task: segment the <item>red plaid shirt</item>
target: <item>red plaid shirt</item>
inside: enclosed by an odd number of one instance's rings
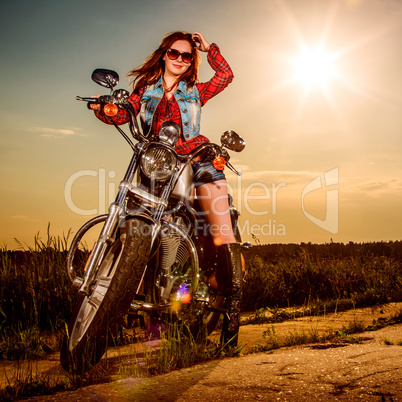
[[[225,89],[233,79],[234,75],[229,65],[220,53],[218,46],[212,43],[208,52],[207,57],[208,62],[215,72],[214,76],[207,82],[195,84],[200,94],[200,102],[202,107],[210,99]],[[172,120],[181,126],[181,116],[179,107],[173,95],[169,100],[164,94],[154,114],[152,125],[152,131],[157,133],[164,121]],[[176,151],[180,154],[186,154],[190,152],[202,143],[209,142],[208,138],[202,135],[198,136],[186,142],[182,136],[176,144]],[[120,125],[129,122],[130,117],[124,109],[120,109],[117,115],[112,118],[107,117],[103,111],[95,112],[96,116],[102,121],[108,124],[114,123]],[[128,99],[133,106],[136,113],[138,113],[140,106],[140,102],[143,90],[138,94],[132,93]]]

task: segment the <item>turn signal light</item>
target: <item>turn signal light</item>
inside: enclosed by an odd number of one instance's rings
[[[212,163],[216,170],[223,170],[226,164],[226,160],[221,156],[218,156],[217,158],[216,156]]]
[[[115,116],[118,112],[118,106],[113,103],[109,103],[104,106],[103,110],[105,114],[106,115],[110,117],[111,117]]]

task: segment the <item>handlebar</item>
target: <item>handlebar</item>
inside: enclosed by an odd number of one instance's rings
[[[107,95],[103,95],[101,96],[96,98],[94,97],[84,97],[76,96],[76,100],[83,101],[90,103],[96,103],[109,102],[111,99],[111,97]]]
[[[123,107],[128,113],[130,117],[130,122],[129,126],[131,133],[136,140],[141,140],[147,142],[151,141],[140,132],[133,107],[130,102],[127,101],[127,98],[116,97],[112,95],[102,95],[98,97],[84,97],[76,96],[76,100],[83,101],[90,103],[116,103],[119,107]],[[222,148],[218,145],[213,143],[204,143],[196,147],[191,153],[184,155],[178,155],[179,159],[183,162],[189,161],[208,148],[212,148],[215,152],[220,153],[222,152]],[[120,127],[113,123],[115,127],[123,136],[128,142],[134,150],[134,145]],[[241,175],[229,162],[227,157],[226,166],[237,175]]]
[[[131,133],[136,140],[143,140],[147,141],[147,138],[143,136],[139,129],[136,119],[134,110],[130,102],[127,101],[128,96],[128,92],[124,90],[115,90],[112,95],[102,95],[98,97],[86,97],[76,96],[76,100],[83,101],[87,102],[89,107],[89,104],[93,104],[98,103],[103,104],[112,103],[116,104],[120,108],[124,108],[128,113],[130,117],[130,123],[129,125]],[[127,141],[127,138],[123,131],[116,125],[113,123],[116,128],[123,136]],[[129,142],[131,147],[132,145],[131,140]]]

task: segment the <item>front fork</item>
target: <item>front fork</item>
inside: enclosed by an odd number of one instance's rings
[[[116,230],[121,215],[124,209],[120,205],[113,203],[109,208],[109,213],[100,235],[94,247],[88,260],[80,288],[79,293],[83,295],[89,295],[92,282],[100,262],[105,252],[107,247],[110,243]]]
[[[110,205],[107,218],[98,239],[95,244],[87,263],[82,282],[79,280],[78,284],[79,288],[79,293],[86,296],[90,294],[90,289],[94,278],[108,246],[113,240],[121,217],[124,213],[124,205],[129,189],[124,186],[120,186],[114,203]],[[135,150],[125,175],[123,181],[131,183],[138,165],[139,157],[141,149],[141,144],[137,144],[138,146]]]
[[[88,260],[83,279],[81,280],[77,278],[74,282],[79,289],[80,294],[88,296],[94,279],[107,248],[114,240],[119,223],[125,212],[125,203],[128,193],[130,193],[138,198],[154,205],[155,209],[152,231],[152,245],[161,227],[160,220],[167,205],[167,200],[171,192],[173,181],[173,176],[160,197],[155,196],[140,189],[132,184],[139,161],[143,144],[137,144],[135,151],[123,180],[120,184],[118,193],[115,202],[110,205],[107,218],[97,241]]]

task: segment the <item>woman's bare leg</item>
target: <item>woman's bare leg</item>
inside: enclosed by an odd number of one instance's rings
[[[218,246],[224,244],[237,243],[233,233],[233,232],[229,209],[227,186],[226,180],[220,180],[215,182],[205,184],[197,188],[197,197],[203,211],[206,215],[209,223],[211,225],[213,238],[215,245]],[[208,280],[211,286],[217,289],[218,287],[217,281],[216,281],[215,272]],[[245,262],[243,256],[241,255],[242,272],[245,273]]]
[[[200,205],[211,227],[211,231],[215,245],[217,246],[236,242],[233,232],[229,208],[227,185],[226,180],[221,180],[214,182],[205,184],[197,188],[197,197]]]
[[[214,182],[205,184],[197,188],[197,197],[201,207],[206,216],[211,228],[211,232],[214,242],[217,247],[217,272],[208,279],[211,286],[219,289],[226,296],[225,305],[227,311],[224,317],[221,338],[221,343],[224,348],[233,346],[237,346],[240,321],[240,313],[242,290],[242,276],[243,266],[241,257],[240,246],[236,241],[234,236],[230,214],[226,180],[221,180]]]

